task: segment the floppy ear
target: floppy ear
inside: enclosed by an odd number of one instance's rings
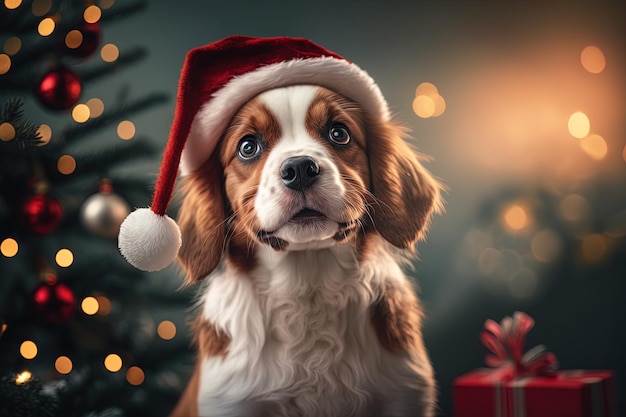
[[[441,208],[440,195],[440,185],[420,163],[418,154],[403,141],[404,129],[391,123],[374,123],[369,130],[368,147],[372,193],[376,199],[370,205],[375,228],[388,242],[399,248],[412,248],[415,242],[423,237],[429,223],[431,214]]]
[[[225,205],[223,193],[223,186],[222,169],[219,161],[218,152],[214,152],[207,162],[199,169],[189,174],[185,179],[183,191],[184,199],[178,214],[177,222],[180,226],[182,238],[182,245],[178,255],[178,259],[186,273],[188,283],[196,282],[204,277],[214,270],[221,259],[224,247],[225,229]]]

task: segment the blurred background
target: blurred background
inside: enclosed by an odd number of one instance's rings
[[[440,416],[453,416],[452,379],[482,365],[486,350],[478,341],[484,322],[524,310],[537,321],[525,348],[544,343],[557,356],[561,369],[611,369],[617,372],[617,393],[626,393],[626,316],[623,299],[626,288],[626,17],[622,2],[372,1],[153,1],[4,1],[0,9],[0,104],[6,108],[0,123],[11,122],[5,104],[12,96],[20,98],[24,117],[32,122],[30,131],[15,121],[14,132],[0,124],[1,189],[0,372],[5,393],[25,395],[14,375],[47,388],[46,398],[56,398],[59,410],[81,410],[70,415],[165,415],[184,387],[193,362],[185,319],[192,301],[193,289],[182,290],[177,268],[149,275],[128,269],[118,255],[114,239],[115,221],[131,207],[147,205],[173,114],[178,77],[187,50],[231,35],[307,37],[358,64],[376,79],[398,120],[411,128],[411,143],[431,158],[426,167],[447,186],[445,213],[434,218],[427,240],[421,242],[414,275],[427,313],[424,334],[440,387]],[[21,134],[49,144],[17,144]],[[48,95],[46,79],[62,92]],[[71,88],[74,75],[81,83],[79,94]],[[618,394],[619,411],[626,411],[626,399]],[[68,35],[71,30],[81,30],[80,42]],[[64,210],[55,222],[55,200]],[[36,216],[39,207],[49,220]],[[41,395],[40,387],[28,395]]]

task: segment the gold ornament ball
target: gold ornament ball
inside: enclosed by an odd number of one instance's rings
[[[89,231],[95,235],[106,238],[117,238],[121,224],[130,211],[128,204],[119,195],[112,193],[104,193],[100,192],[89,197],[83,204],[81,208],[81,216],[84,227]]]

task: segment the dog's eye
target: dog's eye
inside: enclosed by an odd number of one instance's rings
[[[350,134],[348,130],[344,125],[340,124],[332,124],[328,132],[328,139],[335,144],[340,145],[347,145],[351,139]]]
[[[256,157],[260,152],[261,148],[257,137],[249,135],[241,139],[238,146],[238,155],[240,159],[245,160],[250,160]]]

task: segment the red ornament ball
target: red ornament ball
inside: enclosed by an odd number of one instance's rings
[[[61,324],[67,322],[73,315],[77,305],[75,296],[72,290],[65,284],[56,282],[50,283],[44,282],[37,288],[33,294],[33,308],[38,317],[47,322],[53,324]]]
[[[43,76],[37,87],[36,95],[42,105],[51,110],[65,110],[69,109],[78,102],[82,91],[82,85],[80,80],[74,72],[64,67],[60,67],[51,70]]]
[[[55,199],[47,194],[41,195],[37,194],[26,200],[22,207],[22,216],[25,227],[30,231],[37,234],[49,234],[57,228],[62,219],[63,213],[61,204]]]
[[[82,36],[82,40],[77,47],[69,47],[66,40],[65,54],[80,58],[86,58],[92,55],[98,48],[100,44],[100,25],[97,23],[86,23],[78,30]]]

